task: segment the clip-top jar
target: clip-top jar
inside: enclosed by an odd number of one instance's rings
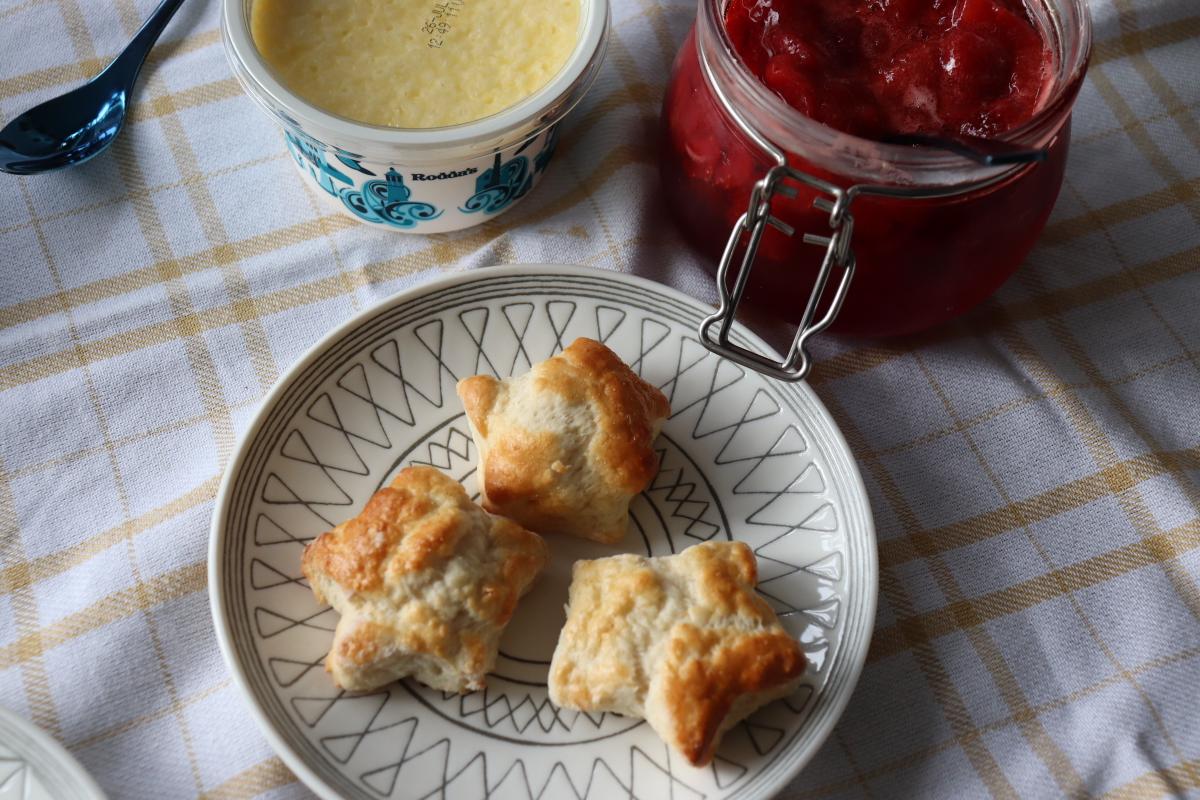
[[[747,301],[801,327],[791,354],[782,364],[728,351],[726,340],[706,330],[707,345],[755,368],[787,379],[800,379],[809,368],[804,339],[832,321],[835,330],[854,335],[881,336],[908,333],[937,325],[971,308],[992,294],[1019,266],[1043,228],[1060,189],[1067,155],[1071,113],[1090,55],[1091,27],[1085,0],[1030,0],[1026,9],[1049,49],[1047,83],[1032,117],[996,137],[1012,147],[1043,151],[1043,161],[989,167],[945,149],[881,143],[837,131],[800,113],[764,85],[739,58],[725,25],[726,0],[700,0],[696,22],[677,56],[664,101],[662,175],[669,206],[688,237],[711,261],[726,267],[750,250],[740,269],[720,276],[723,310],[711,320],[726,329],[744,288]]]

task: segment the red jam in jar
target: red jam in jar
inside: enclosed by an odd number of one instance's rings
[[[684,231],[714,266],[736,222],[746,210],[752,186],[774,162],[739,129],[711,82],[757,133],[787,153],[788,165],[845,188],[855,184],[929,188],[946,196],[919,199],[862,195],[853,201],[855,278],[833,329],[862,336],[908,333],[944,322],[984,300],[1018,267],[1040,233],[1060,189],[1067,152],[1070,112],[1090,49],[1090,28],[1083,0],[1041,0],[1040,14],[1013,0],[701,0],[697,24],[679,52],[664,102],[662,171],[668,200]],[[816,191],[801,187],[797,198],[774,197],[771,212],[797,231],[790,237],[770,227],[763,236],[749,281],[747,301],[795,323],[807,300],[823,250],[802,242],[802,233],[829,234],[829,214],[813,207]],[[998,138],[1048,150],[1045,161],[1005,168],[983,167],[943,151],[882,143],[903,134]]]
[[[780,98],[810,118],[844,132],[875,140],[894,134],[962,134],[984,137],[1002,133],[1033,117],[1053,55],[1018,0],[879,0],[849,3],[844,0],[731,0],[724,13],[725,28],[741,61]]]

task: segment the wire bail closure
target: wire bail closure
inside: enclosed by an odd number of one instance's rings
[[[741,215],[726,244],[717,271],[717,285],[720,302],[718,310],[702,322],[699,331],[700,342],[710,351],[769,376],[791,382],[803,380],[811,370],[812,360],[806,348],[808,340],[825,329],[833,322],[843,303],[854,275],[855,259],[850,247],[855,222],[848,209],[854,193],[782,163],[771,168],[753,187],[747,211]],[[793,199],[797,194],[796,187],[784,181],[795,181],[821,193],[813,200],[813,206],[829,214],[829,235],[803,233],[802,242],[826,248],[820,268],[788,353],[782,362],[730,342],[729,334],[748,281],[763,233],[769,225],[789,236],[795,235],[795,229],[771,213],[771,202],[776,193]],[[816,319],[818,307],[835,272],[840,273],[828,307],[820,318]],[[732,292],[729,287],[730,270],[744,236],[748,236],[741,262],[733,279]]]
[[[854,273],[855,262],[851,247],[853,220],[848,207],[861,186],[846,189],[789,166],[784,152],[749,123],[731,101],[715,78],[701,39],[697,37],[698,60],[707,82],[722,106],[744,135],[772,159],[774,164],[752,189],[747,210],[734,226],[718,266],[717,285],[720,304],[716,312],[702,321],[699,330],[699,340],[711,352],[766,375],[790,382],[802,381],[808,374],[813,363],[806,347],[811,337],[827,328],[834,320],[844,301]],[[787,355],[781,362],[731,342],[730,333],[766,226],[771,225],[789,237],[795,234],[794,228],[771,214],[771,202],[777,193],[794,198],[797,194],[795,184],[801,184],[819,192],[812,205],[829,213],[829,234],[803,233],[804,243],[825,247],[825,254],[811,294]],[[830,278],[835,271],[840,273],[830,304],[820,319],[814,319]],[[730,292],[729,285],[730,269],[744,234],[749,237]]]
[[[969,159],[986,168],[993,168],[987,177],[964,185],[939,186],[855,184],[845,188],[788,165],[786,153],[752,126],[728,96],[713,72],[702,36],[696,38],[698,60],[708,86],[741,133],[775,163],[753,186],[747,208],[732,230],[717,269],[717,288],[720,304],[716,312],[702,321],[698,338],[709,351],[771,377],[791,382],[804,380],[813,367],[807,345],[810,339],[830,326],[843,305],[856,268],[851,242],[855,225],[849,206],[860,195],[910,199],[932,199],[956,196],[998,183],[1015,169],[1047,158],[1048,146],[1032,148],[1003,141],[960,136],[953,139],[924,136],[893,136],[893,144],[933,146]],[[796,235],[795,229],[771,213],[771,202],[777,194],[795,199],[798,184],[818,192],[812,206],[829,214],[829,233],[802,233],[802,242],[826,248],[812,291],[786,357],[781,361],[730,342],[730,332],[764,233],[768,224],[788,236]],[[729,290],[730,270],[743,237],[748,237],[741,261]],[[838,280],[823,315],[816,319],[818,309],[835,272]]]

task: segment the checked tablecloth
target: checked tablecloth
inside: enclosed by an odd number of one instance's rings
[[[0,704],[30,718],[68,747],[114,798],[309,796],[262,740],[219,656],[207,606],[205,554],[214,493],[239,434],[276,376],[319,336],[357,310],[433,274],[506,262],[582,263],[645,274],[707,299],[712,287],[662,212],[652,143],[665,75],[694,13],[693,3],[615,0],[613,39],[603,76],[565,128],[557,163],[521,207],[481,229],[429,238],[390,234],[350,221],[302,186],[277,131],[240,91],[224,61],[214,0],[189,0],[152,56],[127,128],[107,154],[80,168],[29,179],[0,175]],[[1027,265],[984,308],[933,335],[894,344],[822,341],[812,384],[840,424],[860,462],[878,525],[881,580],[876,634],[860,684],[837,731],[784,797],[1200,797],[1200,4],[1195,0],[1093,0],[1097,46],[1077,108],[1067,180],[1050,225]],[[0,0],[0,122],[92,74],[124,45],[153,0]]]

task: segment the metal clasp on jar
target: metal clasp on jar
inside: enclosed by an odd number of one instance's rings
[[[807,340],[832,324],[844,301],[854,274],[855,262],[850,246],[854,223],[848,207],[854,194],[835,185],[783,164],[772,167],[753,187],[748,208],[733,228],[717,269],[717,286],[720,302],[718,310],[702,322],[699,330],[700,340],[710,351],[762,373],[787,381],[804,380],[811,367],[811,358],[806,348]],[[815,207],[829,214],[829,235],[803,233],[803,242],[825,248],[825,254],[788,353],[781,362],[731,342],[729,334],[745,290],[763,233],[769,224],[790,237],[796,233],[792,227],[771,214],[771,201],[777,193],[793,199],[798,192],[786,179],[805,185],[821,193],[812,201]],[[835,290],[824,313],[816,320],[817,313],[831,276],[840,271]],[[730,269],[744,235],[749,236],[730,290]]]
[[[753,187],[747,210],[739,219],[728,240],[717,271],[717,287],[720,303],[719,309],[700,324],[699,339],[712,352],[764,374],[786,381],[802,381],[811,369],[812,361],[806,347],[808,340],[831,324],[843,304],[854,273],[854,258],[850,245],[854,227],[848,207],[861,186],[846,189],[789,166],[784,152],[749,123],[727,96],[716,79],[703,47],[697,42],[698,60],[706,81],[720,104],[745,135],[773,160],[774,165]],[[790,181],[810,187],[819,193],[813,205],[829,213],[829,234],[803,233],[803,242],[825,247],[825,254],[811,294],[787,355],[781,362],[732,342],[730,334],[766,226],[771,225],[790,237],[795,229],[771,214],[771,202],[776,193],[795,198],[796,187],[785,182]],[[819,319],[814,319],[830,278],[836,270],[841,273],[828,307]],[[749,236],[731,291],[729,287],[730,269],[744,234]]]
[[[751,125],[731,101],[714,75],[701,39],[697,41],[697,54],[701,70],[712,93],[743,134],[775,163],[753,187],[747,208],[732,230],[717,270],[718,310],[700,323],[699,339],[708,350],[766,375],[787,381],[803,381],[813,364],[806,346],[811,338],[831,325],[844,303],[856,268],[851,243],[855,223],[849,207],[859,195],[914,199],[944,198],[982,189],[1007,177],[1003,168],[983,180],[957,186],[885,185],[863,184],[841,187],[788,165],[785,152]],[[771,225],[790,237],[796,231],[771,213],[771,200],[778,194],[796,198],[796,183],[817,191],[813,206],[829,214],[829,233],[802,233],[803,242],[826,248],[821,266],[790,347],[782,362],[732,342],[730,334],[766,226]],[[960,136],[951,138],[917,135],[897,135],[884,143],[934,147],[969,159],[983,166],[1002,168],[1046,159],[1047,147],[1027,147],[1017,143]],[[833,273],[840,273],[826,310],[816,317]],[[730,290],[730,270],[743,237],[749,237]]]

